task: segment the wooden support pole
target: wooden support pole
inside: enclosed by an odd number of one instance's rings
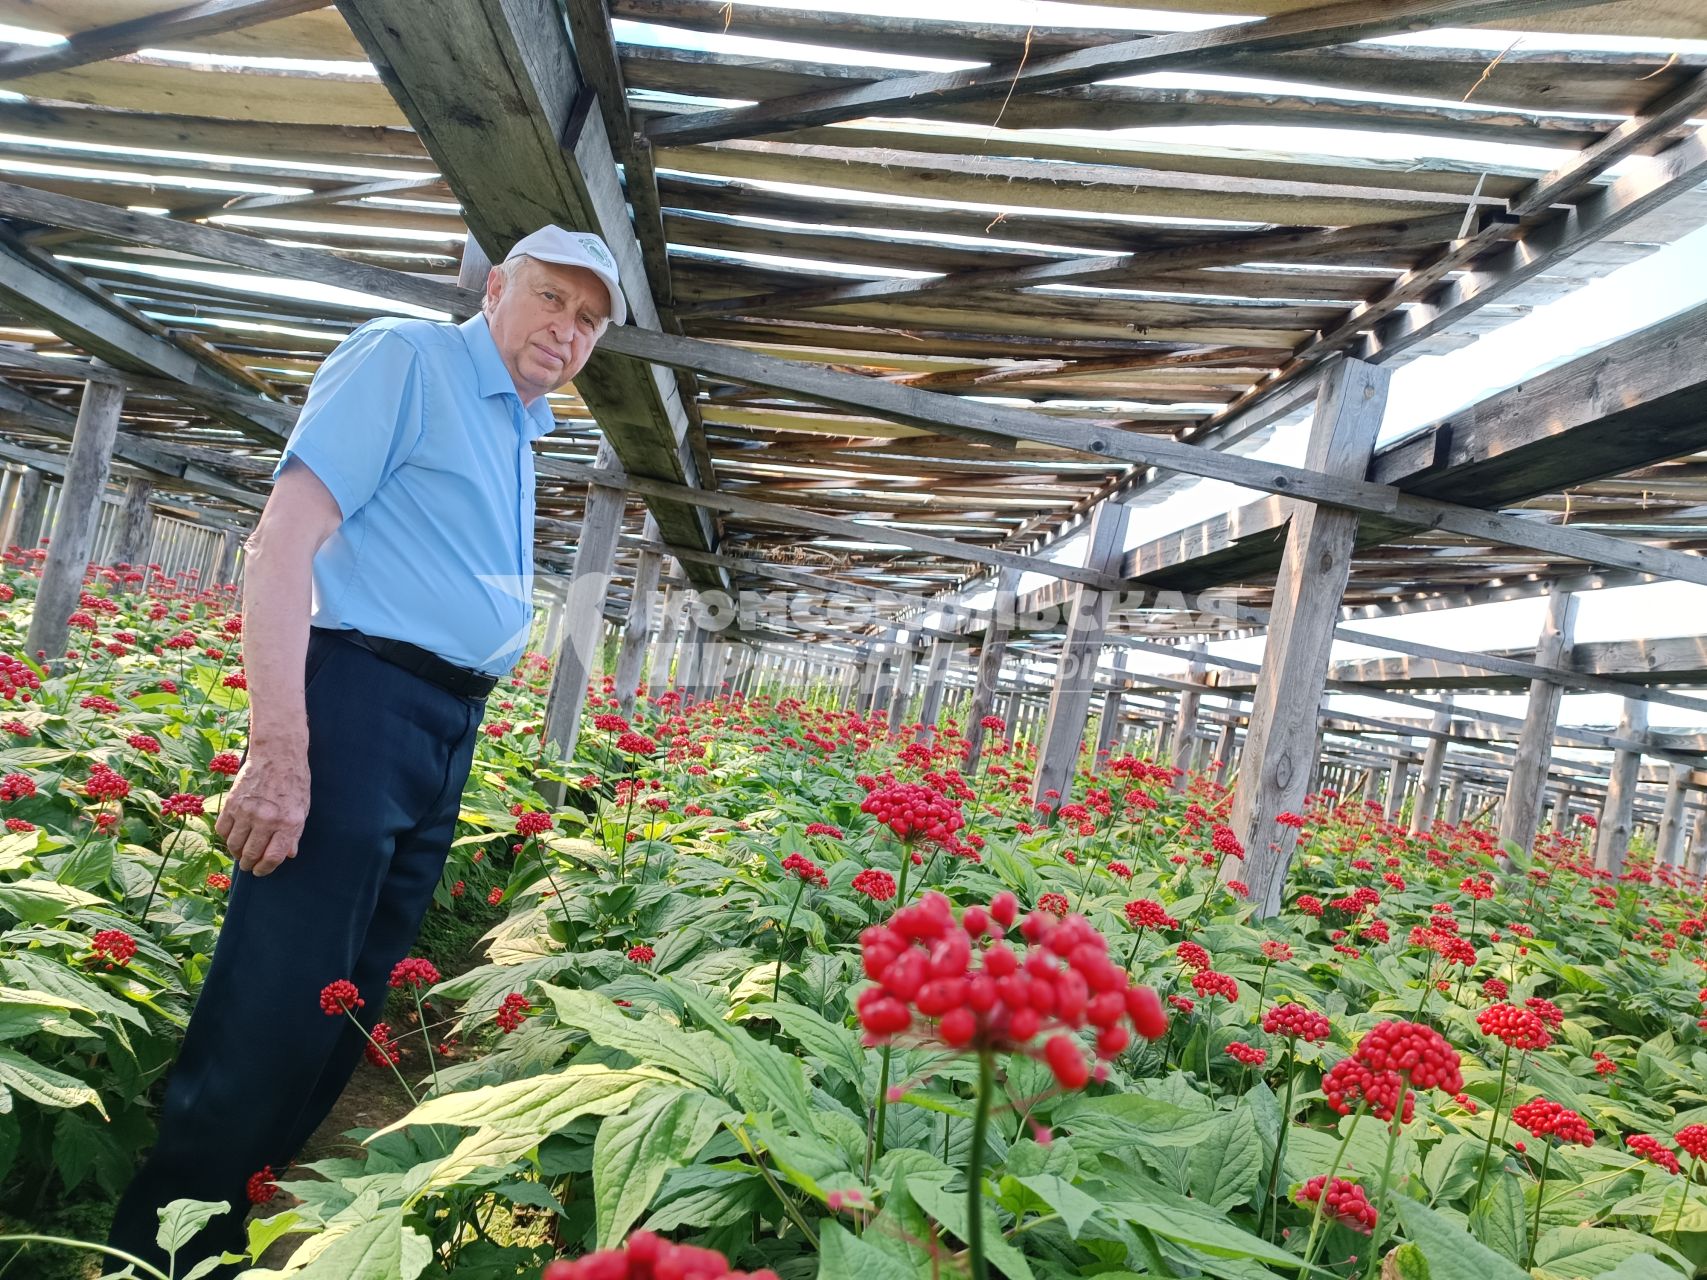
[[[616,689],[622,715],[631,715],[638,695],[641,670],[651,632],[653,597],[656,592],[662,567],[662,555],[643,549],[638,554],[634,581],[616,671]],[[656,541],[659,535],[654,518],[648,513],[642,535],[648,542]]]
[[[7,544],[6,530],[9,526],[11,513],[20,483],[20,473],[7,466],[0,473],[0,549]]]
[[[1411,766],[1408,758],[1401,756],[1393,761],[1388,770],[1386,789],[1384,815],[1388,823],[1396,823],[1402,815],[1404,801],[1409,785]]]
[[[686,613],[680,625],[673,680],[672,685],[682,696],[684,703],[693,697],[706,641],[706,635],[693,611],[691,598],[686,607]]]
[[[1538,678],[1531,681],[1524,723],[1511,766],[1498,838],[1529,850],[1539,829],[1539,810],[1552,759],[1553,743],[1564,689],[1560,683]],[[1568,664],[1578,609],[1577,595],[1555,591],[1548,596],[1547,612],[1534,659],[1539,666],[1558,667]]]
[[[1215,780],[1218,785],[1225,786],[1235,767],[1235,757],[1237,753],[1237,736],[1238,726],[1236,717],[1224,723],[1216,748]]]
[[[1439,801],[1441,777],[1449,745],[1447,736],[1430,737],[1425,751],[1409,828],[1412,835],[1426,834],[1432,827]],[[1430,728],[1435,732],[1444,735],[1450,731],[1452,720],[1451,697],[1443,698],[1444,705],[1434,713]]]
[[[932,643],[926,660],[921,705],[918,718],[919,728],[915,740],[921,742],[931,741],[939,732],[939,722],[942,717],[942,708],[949,672],[953,662],[956,650],[951,642],[937,638]]]
[[[139,477],[127,480],[119,522],[118,536],[111,557],[114,563],[134,566],[147,563],[149,557],[152,516],[150,505],[154,485],[148,480]]]
[[[18,495],[7,539],[8,545],[16,545],[27,552],[38,545],[48,495],[44,473],[33,467],[26,467],[22,473]]]
[[[218,562],[212,574],[212,586],[235,582],[238,558],[242,545],[242,536],[238,529],[230,527],[221,530]]]
[[[124,388],[102,381],[85,382],[61,492],[62,505],[36,597],[25,647],[30,654],[44,652],[49,660],[57,660],[64,655],[69,629],[68,617],[77,607],[89,561],[125,397]]]
[[[1122,713],[1123,693],[1118,689],[1110,689],[1105,693],[1100,714],[1096,753],[1099,760],[1112,752]]]
[[[1641,751],[1622,748],[1614,752],[1605,803],[1600,816],[1596,841],[1594,865],[1596,869],[1610,873],[1614,878],[1621,874],[1634,829],[1634,806],[1638,787],[1642,755]],[[1626,699],[1617,734],[1618,738],[1627,740],[1639,738],[1645,734],[1648,722],[1647,704],[1637,699]]]
[[[1707,806],[1696,815],[1690,838],[1687,856],[1687,864],[1692,875],[1699,879],[1707,878]]]
[[[573,758],[588,679],[598,656],[599,631],[623,518],[625,496],[622,490],[593,484],[588,490],[580,538],[569,585],[563,639],[557,655],[546,713],[545,732],[565,760]],[[609,443],[601,444],[598,457],[605,463],[615,462]]]
[[[1319,716],[1340,602],[1347,582],[1358,522],[1352,513],[1301,502],[1293,504],[1286,548],[1276,580],[1272,617],[1246,738],[1245,761],[1236,790],[1231,825],[1248,854],[1243,864],[1224,865],[1224,874],[1247,879],[1259,918],[1278,913],[1296,840],[1296,829],[1276,822],[1281,813],[1300,811],[1319,752]],[[1384,413],[1390,376],[1388,370],[1347,359],[1328,372],[1318,398],[1305,463],[1316,471],[1361,479],[1366,472]]]
[[[683,628],[681,592],[672,587],[666,594],[660,610],[659,632],[653,649],[647,689],[648,703],[654,705],[671,686],[671,670],[675,661]]]
[[[1057,661],[1057,671],[1050,696],[1039,761],[1034,776],[1032,803],[1044,802],[1052,790],[1060,795],[1058,803],[1069,798],[1085,731],[1098,663],[1114,593],[1081,584],[1074,588],[1068,608],[1066,633]],[[1129,511],[1123,503],[1105,501],[1094,510],[1087,533],[1085,568],[1099,575],[1113,574],[1122,559]]]
[[[1184,791],[1189,784],[1190,775],[1196,769],[1199,752],[1197,722],[1201,701],[1200,689],[1182,689],[1179,693],[1170,746],[1175,768],[1182,771],[1172,782],[1173,791]],[[1200,642],[1193,645],[1193,655],[1189,668],[1189,680],[1193,685],[1205,684],[1207,668],[1203,658],[1205,646]]]
[[[982,721],[994,713],[996,695],[1006,651],[1021,574],[1008,568],[1000,573],[992,605],[991,618],[985,631],[974,678],[971,704],[966,717],[965,736],[969,746],[965,767],[967,774],[976,773],[981,757],[986,730]],[[1008,718],[1011,724],[1011,706]]]
[[[901,648],[888,707],[888,727],[891,734],[899,732],[911,707],[913,678],[917,655],[915,645],[916,637],[910,635],[907,643]]]
[[[1664,803],[1656,840],[1656,860],[1671,866],[1682,866],[1685,835],[1685,807],[1691,770],[1686,765],[1672,764],[1670,769]]]

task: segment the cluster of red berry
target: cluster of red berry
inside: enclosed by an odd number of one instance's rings
[[[441,979],[440,973],[429,959],[418,957],[411,957],[400,961],[394,966],[389,979],[389,986],[395,989],[429,987],[437,984]]]
[[[1310,1179],[1295,1191],[1294,1199],[1297,1204],[1313,1206],[1325,1197],[1323,1214],[1362,1234],[1371,1234],[1378,1220],[1378,1213],[1359,1184],[1335,1177],[1330,1185],[1325,1175],[1319,1175]]]
[[[542,812],[525,810],[516,814],[516,833],[524,839],[545,834],[553,829],[554,821],[552,815]]]
[[[1477,1014],[1477,1023],[1484,1034],[1501,1041],[1511,1048],[1525,1051],[1545,1049],[1552,1041],[1551,1034],[1540,1016],[1531,1009],[1518,1007],[1507,1003],[1491,1005]]]
[[[392,1039],[389,1023],[381,1022],[376,1024],[368,1036],[368,1042],[363,1050],[368,1063],[380,1068],[386,1068],[397,1065],[401,1060],[402,1046]]]
[[[495,1021],[505,1035],[511,1033],[520,1027],[532,1011],[528,998],[520,993],[513,992],[505,996],[495,1016]]]
[[[1349,1057],[1336,1064],[1323,1077],[1322,1088],[1331,1108],[1345,1115],[1362,1103],[1381,1121],[1391,1121],[1397,1111],[1403,1124],[1413,1119],[1415,1090],[1439,1089],[1452,1096],[1463,1091],[1460,1055],[1439,1032],[1424,1024],[1390,1020],[1372,1027]]]
[[[137,941],[122,930],[108,929],[97,932],[91,940],[91,950],[95,957],[105,960],[107,970],[126,966],[137,951]]]
[[[1511,1120],[1536,1138],[1558,1137],[1562,1142],[1593,1146],[1595,1138],[1594,1131],[1579,1113],[1544,1097],[1538,1097],[1528,1102],[1512,1107]]]
[[[1225,1050],[1228,1056],[1247,1066],[1260,1066],[1267,1062],[1267,1050],[1241,1042],[1235,1041],[1228,1044]]]
[[[1654,1136],[1643,1134],[1634,1134],[1626,1137],[1626,1144],[1632,1152],[1672,1174],[1680,1173],[1680,1166],[1674,1151]]]
[[[638,964],[650,964],[655,958],[655,949],[648,944],[637,944],[629,948],[626,954],[629,961]]]
[[[776,1273],[768,1269],[750,1273],[732,1270],[726,1258],[714,1250],[670,1243],[649,1232],[636,1231],[621,1249],[599,1251],[576,1260],[555,1260],[545,1267],[540,1280],[778,1280]]]
[[[1060,919],[1040,910],[1027,916],[1020,931],[1030,945],[1022,956],[1001,939],[1018,916],[1018,903],[1011,893],[999,893],[987,907],[967,906],[957,920],[947,897],[929,892],[916,904],[898,910],[886,925],[871,926],[861,936],[864,971],[874,983],[859,996],[858,1013],[869,1040],[879,1043],[913,1030],[920,1019],[927,1024],[921,1033],[957,1050],[1040,1052],[1063,1088],[1081,1088],[1091,1075],[1081,1048],[1071,1033],[1087,1026],[1096,1028],[1096,1053],[1104,1060],[1118,1055],[1131,1043],[1131,1030],[1152,1041],[1165,1034],[1168,1020],[1153,989],[1132,985],[1125,971],[1108,958],[1106,940],[1081,916]]]
[[[1148,899],[1141,899],[1125,903],[1124,911],[1129,925],[1136,929],[1178,929],[1180,922],[1168,913],[1159,901]]]
[[[816,885],[820,887],[828,886],[827,874],[812,860],[799,853],[793,853],[784,858],[781,865],[783,871],[800,879],[803,883]]]
[[[958,803],[942,793],[922,784],[897,783],[870,791],[861,804],[861,811],[872,815],[903,841],[922,839],[945,842],[966,823]]]
[[[1326,1016],[1294,1003],[1282,1003],[1272,1007],[1263,1015],[1262,1028],[1265,1033],[1312,1043],[1326,1040],[1331,1033],[1331,1024]]]
[[[364,1007],[365,1003],[354,983],[347,979],[339,979],[325,986],[320,995],[320,1006],[325,1014],[335,1017]]]
[[[875,902],[888,901],[895,896],[897,889],[894,877],[884,870],[873,868],[868,868],[856,874],[851,885],[852,889]]]
[[[100,801],[121,799],[129,794],[130,784],[108,766],[100,763],[93,764],[84,786],[85,794],[91,799]]]

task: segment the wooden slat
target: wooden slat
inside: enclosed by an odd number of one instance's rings
[[[755,107],[706,111],[688,117],[654,122],[647,130],[655,140],[672,145],[741,138],[903,110],[914,100],[971,101],[1023,94],[1155,71],[1210,66],[1235,54],[1319,47],[1388,35],[1429,25],[1448,26],[1467,20],[1487,21],[1582,6],[1587,0],[1392,0],[1378,6],[1355,0],[1282,16],[1263,22],[1126,41],[1092,50],[1076,50],[1025,61],[957,72],[899,75],[869,86],[768,101]]]
[[[43,48],[23,46],[0,55],[0,82],[52,71],[60,71],[132,53],[144,48],[177,48],[180,42],[203,35],[257,25],[324,6],[324,0],[203,0],[182,7],[70,32],[65,44]]]
[[[199,36],[177,35],[169,45],[151,40],[153,47],[210,51],[241,56],[261,56],[361,62],[365,56],[334,8],[329,6],[254,25],[216,29]],[[183,5],[167,0],[37,0],[14,0],[6,20],[32,29],[69,35],[116,23],[152,21]]]

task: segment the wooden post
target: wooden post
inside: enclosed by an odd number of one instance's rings
[[[1088,717],[1098,663],[1114,593],[1081,584],[1073,587],[1068,608],[1066,635],[1062,645],[1041,738],[1042,748],[1034,775],[1032,803],[1044,802],[1049,791],[1056,791],[1064,802],[1070,795]],[[1089,525],[1084,567],[1096,573],[1113,575],[1119,571],[1129,513],[1125,504],[1106,500],[1096,507]]]
[[[25,467],[21,476],[18,494],[8,534],[8,545],[16,545],[27,552],[38,545],[48,493],[44,473],[32,467]]]
[[[992,605],[990,621],[985,631],[974,678],[971,706],[967,713],[965,736],[969,746],[965,769],[968,774],[975,773],[979,765],[986,731],[982,721],[994,712],[995,700],[1015,607],[1020,573],[1008,568],[1000,574]],[[1010,705],[1007,719],[1010,726],[1012,718]]]
[[[888,729],[891,734],[898,733],[911,707],[913,678],[917,655],[915,646],[916,636],[909,635],[907,643],[901,649],[888,709]]]
[[[1699,879],[1707,877],[1707,806],[1697,813],[1690,838],[1687,862],[1691,874]]]
[[[1237,750],[1237,737],[1238,725],[1236,716],[1227,721],[1223,727],[1216,748],[1215,780],[1218,785],[1225,786],[1235,767],[1235,757]]]
[[[1411,834],[1426,834],[1433,824],[1440,797],[1440,781],[1449,745],[1447,737],[1435,737],[1430,739],[1425,750],[1412,814],[1408,828]],[[1451,697],[1443,698],[1441,707],[1435,711],[1430,728],[1437,733],[1444,734],[1450,731],[1452,720]]]
[[[671,666],[675,659],[678,641],[681,635],[680,594],[673,588],[666,593],[660,609],[659,632],[653,648],[647,688],[648,703],[653,706],[670,686]]]
[[[1531,847],[1539,828],[1539,811],[1551,763],[1553,743],[1563,692],[1561,684],[1538,678],[1530,683],[1524,724],[1512,762],[1499,829],[1499,839],[1526,850]],[[1555,591],[1549,595],[1546,615],[1534,660],[1542,666],[1563,667],[1568,661],[1578,609],[1577,597],[1570,593]]]
[[[1116,733],[1122,714],[1123,693],[1119,688],[1107,690],[1104,696],[1100,713],[1098,735],[1095,751],[1099,760],[1112,752]]]
[[[675,656],[675,670],[672,685],[682,696],[684,703],[693,695],[705,646],[706,635],[694,615],[694,605],[691,593],[685,604],[684,613],[678,632],[679,636]]]
[[[563,641],[558,652],[546,713],[546,732],[565,760],[573,758],[588,679],[596,659],[606,597],[625,507],[625,491],[600,485],[589,485],[582,526],[568,592]],[[602,443],[596,461],[602,469],[616,466],[616,455],[608,443]]]
[[[49,661],[63,657],[67,641],[70,615],[78,606],[91,551],[125,397],[124,387],[105,381],[85,382],[62,486],[62,507],[38,588],[25,647],[31,655],[44,651]]]
[[[1320,747],[1319,715],[1340,602],[1347,582],[1358,522],[1354,513],[1293,501],[1286,547],[1276,581],[1269,631],[1251,713],[1230,825],[1248,852],[1244,863],[1228,860],[1223,873],[1248,881],[1259,918],[1278,913],[1296,841],[1296,830],[1275,821],[1282,812],[1299,812]],[[1328,372],[1318,398],[1306,458],[1309,469],[1360,480],[1365,476],[1384,412],[1390,375],[1388,369],[1345,358]]]
[[[1597,833],[1594,864],[1596,869],[1608,872],[1615,878],[1622,873],[1625,858],[1634,829],[1634,807],[1643,752],[1620,747],[1614,753],[1605,804],[1601,813]],[[1626,698],[1616,736],[1623,739],[1641,738],[1647,732],[1648,705],[1640,699]]]
[[[1197,722],[1201,701],[1200,689],[1179,690],[1175,717],[1170,744],[1174,768],[1182,771],[1172,782],[1173,791],[1184,791],[1189,784],[1189,776],[1197,767],[1199,748],[1197,733]],[[1205,646],[1199,641],[1191,647],[1193,655],[1189,667],[1188,679],[1193,685],[1204,684],[1207,668],[1203,658]]]
[[[1674,866],[1682,866],[1685,831],[1684,811],[1691,771],[1687,765],[1673,764],[1670,768],[1666,793],[1656,841],[1656,860]]]
[[[629,608],[616,669],[616,688],[622,716],[631,716],[637,698],[641,669],[651,631],[653,596],[656,592],[662,566],[662,556],[655,552],[643,549],[638,555]],[[641,536],[649,543],[657,541],[661,536],[654,518],[648,513]]]
[[[229,527],[221,530],[219,558],[217,566],[213,572],[211,585],[216,585],[235,582],[236,578],[237,563],[242,544],[241,532],[235,528]]]
[[[914,740],[921,742],[933,741],[938,733],[946,685],[955,654],[954,644],[938,638],[932,641],[925,664],[922,699],[918,718],[919,728]]]
[[[20,473],[7,466],[0,470],[0,548],[4,548],[9,540],[7,534],[11,521],[11,515],[18,492],[21,477]]]
[[[1403,804],[1408,787],[1411,767],[1408,757],[1399,755],[1391,764],[1388,771],[1384,815],[1389,823],[1397,822],[1402,814]],[[1408,749],[1410,740],[1405,740],[1403,747]]]
[[[1019,721],[1024,708],[1025,680],[1029,664],[1023,659],[1016,666],[1014,685],[1007,698],[1004,731],[1004,742],[1011,750],[1019,736]]]
[[[149,557],[152,516],[150,505],[153,488],[152,482],[142,478],[131,478],[126,484],[122,510],[120,516],[117,541],[111,558],[115,563],[136,566],[146,564]]]

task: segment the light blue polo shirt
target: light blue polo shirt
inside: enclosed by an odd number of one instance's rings
[[[459,665],[502,675],[523,653],[532,613],[535,490],[531,442],[553,429],[554,420],[544,397],[524,407],[481,314],[461,324],[384,317],[361,326],[331,353],[317,372],[274,477],[294,458],[309,467],[337,499],[344,521],[319,550],[313,564],[313,625],[411,641]]]

